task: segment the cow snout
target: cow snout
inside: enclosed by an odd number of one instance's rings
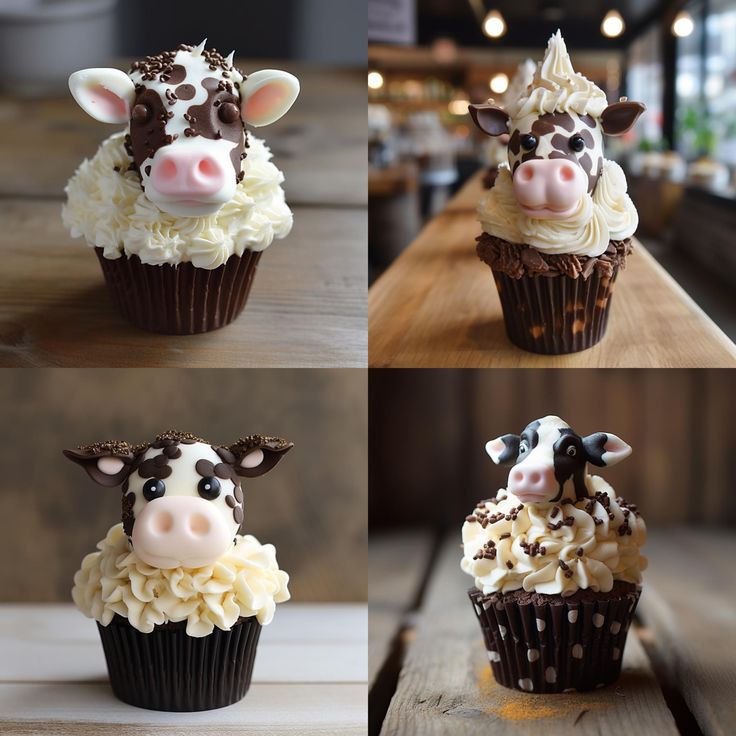
[[[523,463],[513,468],[509,475],[508,490],[518,497],[524,503],[544,502],[549,499],[550,495],[555,495],[557,490],[553,467],[547,465]]]
[[[156,499],[148,503],[136,517],[132,533],[133,549],[142,561],[152,566],[165,569],[180,567],[194,568],[212,564],[230,547],[233,535],[222,516],[212,502],[196,497],[172,496]]]
[[[214,196],[221,190],[226,181],[226,171],[223,163],[211,154],[194,149],[178,148],[174,146],[169,150],[161,149],[154,159],[151,169],[150,178],[153,185],[159,193],[168,197],[197,200]]]
[[[587,190],[587,179],[582,169],[577,163],[562,159],[536,159],[522,163],[516,170],[513,176],[513,189],[519,205],[523,212],[530,217],[541,219],[562,219],[571,215],[575,210],[581,198]]]

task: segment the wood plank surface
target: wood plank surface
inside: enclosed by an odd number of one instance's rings
[[[733,734],[736,721],[736,666],[733,661],[736,650],[736,571],[733,563],[736,558],[736,541],[732,531],[711,529],[705,530],[676,529],[665,532],[651,533],[645,550],[650,565],[645,574],[645,591],[637,613],[652,633],[651,644],[671,685],[679,691],[705,736],[725,736]]]
[[[295,207],[295,227],[287,239],[274,242],[262,256],[249,300],[241,317],[219,331],[191,336],[161,336],[135,328],[120,316],[109,297],[96,256],[83,240],[72,240],[61,224],[59,201],[0,199],[0,256],[3,260],[3,278],[0,282],[0,366],[123,367],[297,367],[365,366],[367,358],[365,289],[367,281],[365,209]]]
[[[646,655],[634,632],[630,632],[624,654],[622,676],[617,684],[588,693],[573,693],[562,695],[533,695],[507,689],[498,685],[493,678],[482,641],[481,632],[466,593],[472,580],[460,570],[459,537],[451,537],[441,552],[420,613],[414,640],[408,652],[399,683],[381,732],[383,736],[409,734],[498,735],[580,734],[619,736],[626,733],[657,736],[678,733],[673,717],[665,702]]]
[[[410,530],[412,531],[371,533],[369,541],[369,662],[369,689],[374,684],[377,675],[390,653],[393,641],[406,621],[406,615],[416,600],[423,580],[431,560],[432,536],[427,530]]]
[[[94,622],[82,616],[72,605],[23,605],[3,604],[0,608],[0,732],[4,734],[52,733],[59,734],[117,734],[123,724],[125,733],[185,734],[211,734],[243,732],[278,734],[361,734],[366,732],[366,681],[367,606],[361,605],[301,604],[290,603],[280,607],[271,625],[263,629],[251,688],[245,699],[227,708],[201,713],[163,713],[131,707],[115,699],[109,687],[102,649]]]
[[[442,213],[432,221],[369,290],[369,366],[378,367],[736,367],[736,347],[639,243],[617,283],[607,333],[599,345],[583,352],[562,356],[543,356],[526,352],[512,345],[506,337],[499,300],[489,267],[478,260],[475,251],[475,237],[481,232],[470,199],[477,199],[479,183],[473,178]]]

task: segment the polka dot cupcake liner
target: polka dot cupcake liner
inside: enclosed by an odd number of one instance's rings
[[[215,628],[211,634],[203,637],[192,637],[186,634],[186,621],[157,626],[148,634],[138,631],[123,617],[116,615],[108,626],[98,625],[113,693],[123,702],[146,709],[177,712],[203,711],[223,707],[241,700],[249,689],[261,627],[255,617],[241,618],[228,632]]]
[[[532,693],[561,693],[573,691],[589,691],[612,683],[620,677],[622,655],[628,630],[640,595],[640,589],[629,590],[620,594],[600,594],[600,599],[590,600],[590,591],[583,601],[569,601],[560,597],[549,601],[524,603],[513,599],[513,594],[498,594],[484,595],[476,589],[470,589],[469,596],[481,627],[488,656],[496,681],[503,686]]]

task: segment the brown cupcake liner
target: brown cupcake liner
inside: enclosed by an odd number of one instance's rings
[[[198,268],[189,263],[155,265],[143,264],[136,255],[110,259],[104,257],[102,248],[95,249],[114,302],[124,317],[136,326],[149,331],[167,334],[194,334],[215,330],[233,321],[243,310],[252,286],[261,252],[246,250],[242,256],[232,255],[224,265],[214,269]]]
[[[492,269],[502,306],[506,331],[509,338],[515,345],[530,352],[553,355],[577,352],[591,347],[600,341],[606,330],[613,289],[619,266],[614,266],[611,276],[594,271],[586,278],[557,274],[552,276],[526,275],[516,279],[503,272]]]
[[[505,600],[499,595],[484,596],[478,589],[470,589],[469,596],[480,624],[494,677],[499,684],[509,688],[536,693],[560,693],[572,691],[589,691],[612,683],[620,677],[622,656],[628,631],[640,594],[640,589],[631,590],[617,597],[602,595],[601,600],[568,602],[564,598],[539,604]]]
[[[124,618],[116,615],[108,626],[98,625],[113,693],[123,702],[139,707],[154,710],[184,712],[210,710],[226,706],[241,700],[249,689],[261,627],[255,617],[241,618],[228,632],[216,628],[208,636],[196,638],[186,635],[186,622],[171,623],[155,627],[153,632],[146,634],[137,630]]]

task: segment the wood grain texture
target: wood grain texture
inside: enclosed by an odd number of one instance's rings
[[[607,333],[602,342],[587,351],[563,356],[544,356],[525,352],[512,345],[506,337],[499,300],[489,267],[478,260],[475,251],[475,238],[481,231],[474,212],[466,205],[478,192],[477,177],[470,181],[446,210],[433,220],[369,290],[369,366],[378,367],[736,367],[736,347],[639,243],[617,283]]]
[[[405,616],[415,603],[423,580],[431,560],[432,536],[428,531],[417,531],[371,534],[369,542],[369,675],[368,680],[370,689],[391,650],[393,641],[406,621]]]
[[[279,734],[363,734],[366,729],[366,606],[303,605],[289,603],[280,607],[272,624],[263,631],[251,688],[245,699],[227,708],[201,713],[163,713],[131,707],[115,699],[108,685],[104,659],[95,626],[72,606],[0,606],[0,645],[3,655],[0,667],[0,731],[4,734],[52,733],[57,734],[113,734],[126,733],[185,734],[256,733]]]
[[[409,733],[502,736],[522,734],[531,736],[575,733],[601,736],[628,733],[660,735],[679,733],[643,650],[633,631],[629,636],[624,656],[622,677],[615,685],[586,694],[532,695],[501,688],[493,679],[482,642],[480,630],[466,594],[471,580],[459,570],[459,537],[452,537],[446,544],[437,563],[418,621],[415,638],[408,652],[396,692],[383,725],[382,736],[398,736]]]
[[[736,722],[736,668],[733,654],[736,649],[736,575],[733,564],[736,554],[736,540],[732,532],[711,530],[674,529],[666,532],[650,533],[645,552],[649,560],[649,567],[645,573],[645,587],[638,613],[652,633],[652,646],[671,685],[679,690],[705,736],[726,736],[733,733]]]

